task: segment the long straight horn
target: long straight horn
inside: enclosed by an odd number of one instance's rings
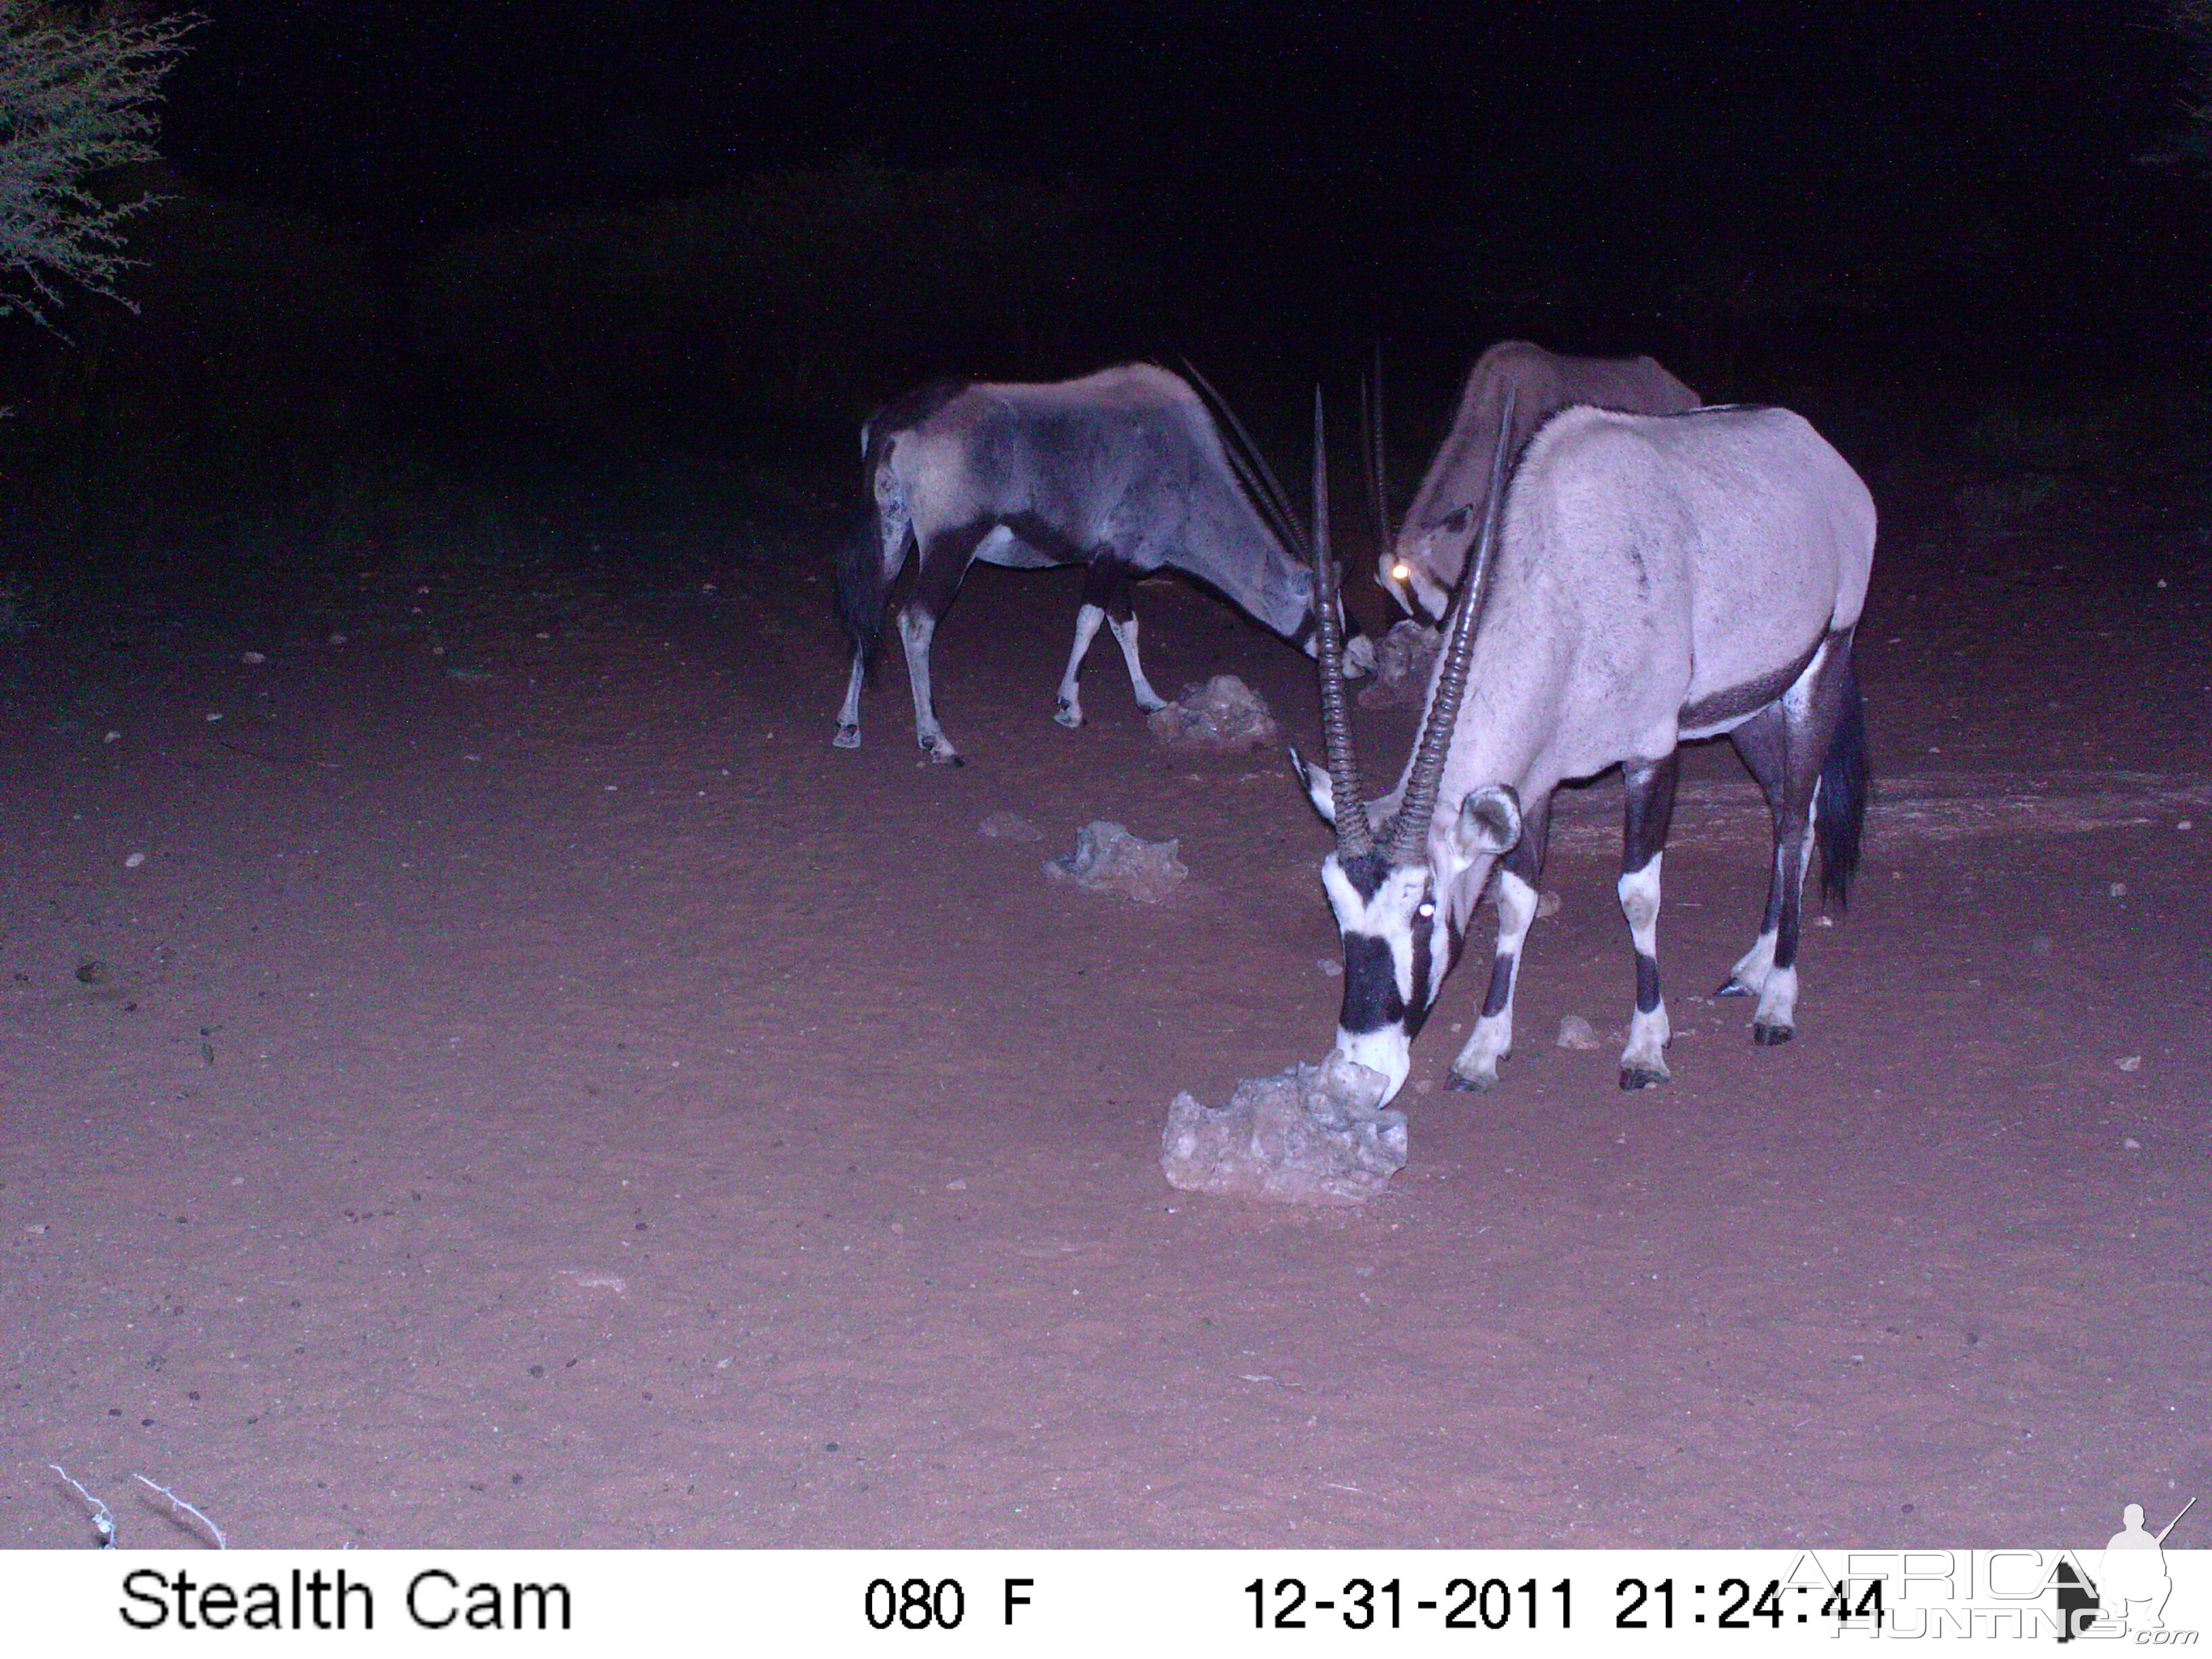
[[[1322,399],[1319,387],[1316,388],[1313,501],[1314,597],[1322,727],[1340,856],[1349,858],[1366,854],[1373,847],[1373,830],[1367,816],[1352,745],[1342,665],[1344,642],[1338,583],[1331,553]]]
[[[1443,662],[1431,707],[1409,775],[1389,847],[1391,862],[1407,864],[1420,855],[1425,847],[1470,668],[1473,649],[1487,589],[1500,523],[1506,450],[1512,425],[1514,392],[1509,387],[1501,419],[1492,464],[1486,514],[1476,552],[1467,570],[1443,649]]]
[[[1391,521],[1383,431],[1382,341],[1376,337],[1371,377],[1363,382],[1363,446],[1368,494],[1376,530],[1378,560],[1387,561],[1392,551]]]

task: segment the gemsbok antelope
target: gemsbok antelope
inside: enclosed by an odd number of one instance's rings
[[[1502,436],[1509,460],[1557,410],[1577,404],[1632,413],[1668,415],[1698,407],[1699,396],[1648,356],[1617,359],[1564,356],[1522,340],[1493,344],[1478,358],[1463,387],[1452,424],[1432,460],[1392,543],[1381,550],[1376,580],[1414,617],[1431,623],[1441,619],[1465,568],[1468,554],[1487,511],[1487,483],[1490,461]],[[1369,465],[1380,468],[1379,433],[1374,439]],[[1379,471],[1371,488],[1382,491]]]
[[[1510,416],[1492,447],[1486,518],[1431,678],[1420,732],[1397,787],[1371,805],[1362,795],[1342,683],[1332,672],[1338,642],[1332,607],[1323,607],[1319,654],[1327,769],[1298,763],[1310,796],[1339,837],[1321,872],[1342,938],[1345,970],[1337,1049],[1384,1075],[1394,1096],[1410,1070],[1410,1047],[1457,957],[1493,866],[1498,866],[1496,959],[1478,1022],[1451,1066],[1453,1087],[1489,1089],[1512,1047],[1512,1000],[1520,953],[1536,909],[1553,791],[1620,764],[1626,782],[1624,848],[1617,890],[1634,945],[1637,998],[1619,1075],[1624,1089],[1663,1082],[1670,1030],[1656,958],[1662,867],[1682,742],[1727,735],[1764,793],[1774,824],[1771,874],[1761,929],[1722,991],[1756,997],[1754,1041],[1778,1044],[1795,1032],[1802,886],[1817,835],[1825,891],[1843,902],[1857,861],[1869,774],[1851,641],[1872,567],[1876,514],[1865,486],[1843,458],[1799,416],[1778,407],[1725,406],[1651,417],[1576,405],[1540,428],[1504,483]],[[1316,563],[1326,587],[1335,577],[1317,526]]]
[[[1090,572],[1058,697],[1055,720],[1071,728],[1082,725],[1078,672],[1103,620],[1123,653],[1137,703],[1149,712],[1166,705],[1143,673],[1133,601],[1136,580],[1165,568],[1188,574],[1311,653],[1315,649],[1314,574],[1296,545],[1304,538],[1262,461],[1228,449],[1206,406],[1182,378],[1151,365],[1130,364],[1050,385],[935,382],[878,411],[862,429],[863,462],[874,506],[874,534],[849,542],[839,557],[839,597],[853,658],[834,744],[858,747],[860,693],[888,607],[890,589],[913,548],[920,551],[913,585],[897,618],[910,679],[919,744],[937,763],[962,763],[933,709],[930,641],[973,560],[1018,569],[1082,563]],[[1339,669],[1355,674],[1373,665],[1372,644],[1361,636],[1344,655]]]

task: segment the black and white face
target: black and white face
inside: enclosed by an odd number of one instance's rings
[[[1393,865],[1381,851],[1346,858],[1333,853],[1322,860],[1322,880],[1340,929],[1343,948],[1343,1000],[1334,1047],[1340,1054],[1382,1074],[1387,1079],[1386,1100],[1397,1094],[1410,1071],[1410,1047],[1459,951],[1463,938],[1449,923],[1449,907],[1440,901],[1435,872],[1427,864]]]
[[[1519,839],[1522,818],[1512,791],[1492,786],[1470,793],[1443,836],[1430,837],[1428,860],[1395,864],[1380,848],[1351,856],[1332,852],[1322,862],[1322,878],[1343,944],[1343,1000],[1335,1045],[1338,1053],[1382,1074],[1387,1080],[1386,1102],[1401,1090],[1410,1071],[1410,1048],[1464,944],[1466,929],[1493,862]],[[1308,769],[1308,793],[1325,817],[1334,818],[1327,775]]]

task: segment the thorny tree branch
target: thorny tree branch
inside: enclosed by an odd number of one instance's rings
[[[39,0],[0,0],[0,314],[16,310],[52,328],[49,313],[73,285],[127,304],[114,286],[126,265],[121,226],[156,199],[147,193],[118,203],[104,200],[92,187],[100,175],[119,167],[155,159],[156,104],[163,81],[183,55],[185,37],[203,20],[191,14],[148,20],[111,1],[82,15]]]

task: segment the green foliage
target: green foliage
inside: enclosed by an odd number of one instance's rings
[[[154,160],[155,108],[164,80],[182,54],[184,38],[199,21],[191,16],[145,20],[112,3],[82,15],[32,0],[0,0],[0,313],[15,310],[45,324],[72,285],[112,297],[125,264],[123,222],[150,204],[146,194],[108,201],[95,191],[100,176],[125,165]]]

